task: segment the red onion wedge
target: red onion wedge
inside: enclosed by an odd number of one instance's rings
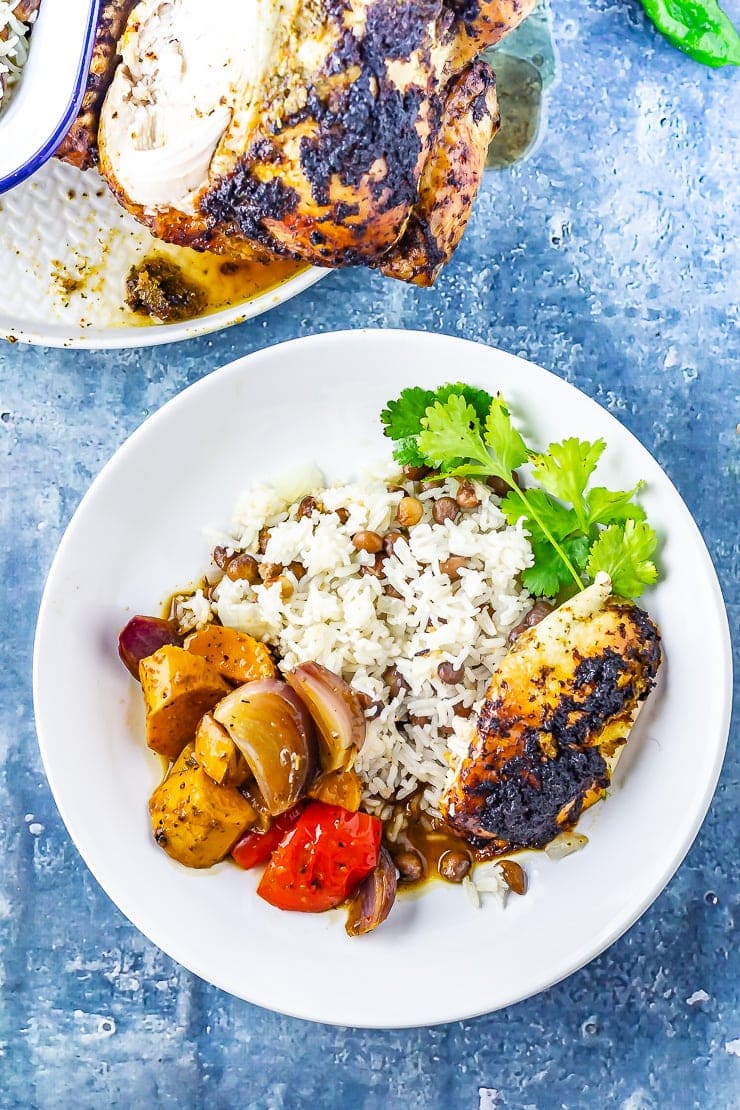
[[[287,684],[276,679],[265,679],[242,685],[223,698],[212,711],[213,717],[225,728],[243,755],[253,774],[269,815],[276,816],[292,808],[301,797],[307,784],[313,777],[317,768],[315,733],[312,720],[301,700]]]
[[[183,646],[183,638],[175,621],[137,614],[126,625],[119,635],[118,647],[120,659],[135,678],[139,680],[139,664],[142,659],[150,656],[165,645]]]
[[[381,846],[378,862],[375,868],[362,882],[349,903],[347,920],[345,928],[349,936],[358,936],[373,930],[386,919],[395,901],[397,885],[396,867],[388,851]]]
[[[349,766],[353,755],[364,743],[366,731],[366,720],[358,697],[342,678],[316,662],[307,662],[284,676],[286,681],[305,703],[318,730],[321,768],[326,773]]]

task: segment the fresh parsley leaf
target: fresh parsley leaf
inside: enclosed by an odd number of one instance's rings
[[[535,595],[557,596],[563,591],[582,587],[585,576],[603,570],[611,575],[615,592],[635,598],[658,577],[652,558],[658,540],[645,521],[645,511],[632,500],[643,484],[629,491],[613,491],[603,487],[586,488],[605,448],[604,440],[583,441],[574,437],[549,445],[547,452],[532,454],[513,423],[504,399],[463,383],[448,383],[433,391],[415,387],[404,390],[396,401],[390,401],[381,414],[385,434],[395,441],[393,455],[402,466],[431,466],[444,473],[485,479],[496,475],[511,487],[500,506],[510,524],[523,519],[531,541],[535,564],[522,574],[524,585]],[[518,489],[514,471],[529,460],[539,488]]]
[[[562,590],[566,589],[572,592],[575,583],[571,572],[556,548],[540,534],[537,538],[533,535],[530,540],[534,557],[534,565],[523,573],[522,580],[529,592],[536,596],[557,597]],[[587,562],[589,550],[589,540],[584,536],[580,535],[561,541],[560,545],[572,564],[583,570]]]
[[[403,390],[398,399],[389,401],[386,407],[380,414],[381,422],[384,426],[384,434],[394,440],[401,440],[418,435],[421,430],[422,420],[427,408],[434,403],[435,396],[433,391],[423,389],[419,387],[412,387]]]
[[[522,575],[522,583],[532,596],[557,597],[562,587],[568,585],[571,581],[570,574],[554,548],[546,541],[542,542],[531,540],[534,562],[532,566],[524,571]]]
[[[411,387],[403,390],[398,399],[390,401],[380,415],[385,435],[394,440],[402,440],[419,434],[422,429],[422,421],[427,409],[437,402],[444,405],[451,395],[459,395],[475,410],[477,418],[483,424],[492,402],[492,396],[486,391],[461,383],[448,383],[434,391],[417,387]]]
[[[554,596],[564,587],[578,581],[573,571],[582,573],[585,569],[589,551],[589,538],[579,531],[578,519],[574,511],[562,505],[543,490],[529,489],[525,493],[526,503],[513,491],[502,500],[501,509],[510,524],[522,519],[529,534],[536,564],[523,575],[524,585],[533,593]]]
[[[628,520],[623,524],[615,523],[602,530],[592,546],[586,569],[592,579],[601,570],[610,575],[614,593],[627,598],[638,598],[646,587],[657,580],[657,569],[652,558],[657,546],[657,534],[645,521]]]
[[[434,400],[444,404],[452,394],[457,394],[463,397],[467,404],[471,405],[475,411],[479,421],[483,426],[494,398],[487,391],[470,386],[463,383],[446,384],[439,388],[434,395]]]
[[[581,533],[567,538],[562,541],[562,545],[572,564],[577,568],[582,575],[585,575],[591,544],[589,538]]]
[[[491,461],[482,439],[475,409],[459,394],[451,394],[444,403],[437,402],[428,409],[422,421],[423,426],[418,442],[420,451],[433,466],[449,473],[460,460],[472,460],[486,467]]]
[[[576,512],[582,528],[586,531],[587,525],[583,496],[586,486],[606,446],[605,441],[600,439],[592,443],[572,437],[561,442],[549,444],[547,453],[532,456],[531,461],[533,474],[548,492],[572,505]]]
[[[508,521],[512,524],[523,517],[529,530],[533,529],[544,535],[543,526],[557,539],[562,539],[578,529],[578,520],[574,511],[562,505],[543,490],[527,488],[524,502],[519,494],[513,491],[504,498],[501,504],[501,509]]]
[[[586,494],[586,502],[588,513],[588,525],[601,524],[606,525],[627,520],[644,520],[646,516],[644,509],[631,500],[644,484],[641,480],[631,491],[611,491],[603,487],[594,487]]]
[[[418,436],[410,436],[397,441],[393,449],[393,456],[400,466],[422,467],[426,465],[427,461],[425,456],[418,450]]]
[[[502,470],[510,474],[518,467],[524,464],[528,458],[528,450],[520,433],[513,426],[509,411],[502,396],[498,394],[492,401],[485,422],[485,443],[500,464]]]

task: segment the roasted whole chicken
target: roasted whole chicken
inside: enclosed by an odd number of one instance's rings
[[[499,124],[494,73],[477,55],[521,22],[536,0],[225,0],[211,16],[201,0],[110,0],[104,4],[86,102],[60,154],[82,167],[95,161],[121,204],[163,240],[240,259],[292,258],[321,266],[368,265],[406,281],[430,285],[461,239],[482,174],[488,145]]]
[[[595,583],[519,637],[494,671],[470,749],[442,799],[442,810],[451,826],[464,834],[485,855],[496,855],[525,847],[540,848],[576,823],[581,813],[604,795],[635,720],[655,681],[661,657],[659,631],[646,613],[635,604],[611,595],[611,584],[607,575],[598,575]]]

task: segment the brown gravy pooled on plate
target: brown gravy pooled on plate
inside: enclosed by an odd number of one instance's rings
[[[398,807],[392,817],[384,823],[388,848],[399,872],[399,889],[414,889],[433,879],[459,883],[470,873],[475,856],[465,840],[457,834],[442,820],[420,812],[417,797],[412,797],[406,804]],[[402,827],[396,832],[399,822]]]
[[[400,891],[417,890],[432,880],[458,884],[473,873],[476,864],[492,860],[499,862],[503,881],[515,894],[524,894],[527,886],[526,874],[520,864],[510,857],[519,853],[508,851],[503,853],[486,846],[478,847],[450,828],[443,819],[431,817],[420,811],[418,796],[414,796],[405,803],[397,806],[393,815],[384,822],[385,842],[399,872],[398,886]]]

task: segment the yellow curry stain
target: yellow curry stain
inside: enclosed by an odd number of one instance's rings
[[[199,252],[161,242],[157,242],[137,260],[136,265],[146,259],[164,258],[178,267],[184,279],[198,286],[206,294],[206,308],[196,318],[248,302],[260,295],[275,289],[308,268],[307,264],[280,260],[267,263],[255,261],[235,261],[213,253]],[[145,326],[161,324],[161,321],[144,314],[136,314],[126,309],[127,322]],[[121,298],[124,309],[125,288],[121,290]]]

